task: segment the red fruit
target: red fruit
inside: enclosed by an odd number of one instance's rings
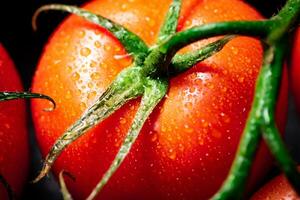
[[[279,200],[288,199],[295,200],[300,199],[300,198],[295,192],[292,188],[288,181],[284,176],[285,175],[281,175],[279,176],[278,176],[272,180],[264,186],[257,192],[254,195],[251,199],[252,200],[268,200],[266,199],[275,200]]]
[[[300,112],[300,72],[300,30],[299,28],[296,32],[295,36],[295,40],[293,44],[294,45],[292,53],[292,60],[291,65],[292,63],[291,70],[291,75],[292,87],[294,98],[298,111]]]
[[[98,199],[177,199],[206,199],[216,192],[227,174],[234,156],[253,98],[255,83],[262,61],[262,48],[259,41],[246,37],[238,37],[227,44],[222,51],[184,73],[170,80],[170,86],[167,96],[150,116],[127,158],[98,196]],[[131,59],[125,56],[126,52],[120,43],[104,29],[79,17],[71,16],[56,30],[46,47],[39,63],[32,86],[34,92],[47,94],[54,98],[58,108],[52,112],[41,112],[47,105],[41,101],[32,101],[32,110],[37,138],[43,155],[45,156],[58,137],[72,124],[76,121],[79,117],[108,86],[118,73],[131,63]],[[107,169],[115,156],[131,123],[139,104],[139,99],[128,103],[115,113],[65,149],[54,165],[54,171],[56,175],[64,169],[77,177],[75,182],[67,180],[68,188],[76,199],[85,199]],[[146,3],[142,0],[104,0],[88,3],[84,8],[109,18],[123,25],[139,36],[150,45],[155,42],[158,32],[171,1],[154,0]],[[242,1],[236,0],[184,0],[178,30],[205,23],[230,20],[258,20],[262,17],[253,9]],[[260,148],[251,177],[251,183],[258,180],[270,166],[270,159],[265,148]],[[284,130],[287,96],[286,73],[278,105],[278,128]],[[209,41],[205,41],[191,45],[185,51],[196,49]]]
[[[25,102],[22,100],[11,100],[13,101],[0,102],[0,173],[6,180],[16,194],[20,195],[23,186],[27,177],[29,149],[26,122]],[[21,91],[23,90],[20,78],[10,57],[1,44],[0,45],[0,91]],[[0,182],[0,199],[3,200],[8,199],[7,192]]]

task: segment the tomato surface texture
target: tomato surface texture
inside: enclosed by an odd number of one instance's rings
[[[18,195],[20,195],[23,186],[27,177],[28,166],[29,148],[26,121],[25,102],[22,100],[11,100],[13,101],[0,102],[0,167],[0,173],[5,179],[11,187],[12,190]],[[5,50],[0,42],[0,91],[23,91],[21,81],[13,63],[7,52]],[[3,200],[8,199],[7,191],[0,182],[0,199]]]
[[[299,29],[296,31],[295,40],[293,44],[294,45],[292,53],[292,58],[291,65],[292,63],[291,70],[291,74],[292,86],[294,98],[298,110],[300,113],[300,82],[299,78],[300,72],[300,29]]]
[[[191,69],[170,80],[170,87],[167,95],[154,111],[143,127],[142,131],[127,158],[98,196],[98,199],[177,199],[207,199],[217,191],[228,172],[231,164],[252,103],[255,83],[262,61],[262,48],[259,41],[246,37],[238,37],[229,42],[222,51],[195,66]],[[43,155],[45,156],[58,137],[72,124],[76,121],[79,117],[108,86],[117,74],[131,63],[131,59],[117,40],[104,29],[75,16],[71,16],[61,24],[51,37],[41,57],[32,86],[34,92],[42,93],[53,97],[58,107],[52,112],[43,112],[42,109],[48,106],[47,102],[32,100],[32,110],[37,138]],[[54,165],[54,171],[56,175],[62,170],[66,170],[76,177],[76,182],[66,179],[69,190],[76,199],[86,198],[113,160],[130,126],[140,100],[131,101],[64,150]],[[139,36],[149,45],[154,44],[158,32],[171,1],[163,1],[155,0],[147,2],[140,0],[99,0],[86,4],[84,8],[120,23]],[[262,18],[255,10],[241,0],[184,0],[178,27],[178,31],[194,26],[212,22],[234,20],[258,20]],[[252,173],[250,182],[257,181],[268,169],[270,161],[266,148],[260,148]],[[278,126],[282,132],[285,123],[287,78],[285,73],[283,87],[279,101]],[[195,50],[213,40],[205,40],[186,47],[183,51]]]
[[[278,200],[288,199],[295,200],[300,199],[300,198],[292,188],[288,181],[284,176],[285,175],[281,175],[276,177],[264,186],[257,192],[251,198],[251,200],[267,200],[265,199]]]

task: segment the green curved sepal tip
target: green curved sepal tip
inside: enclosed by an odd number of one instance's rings
[[[56,104],[54,100],[50,97],[49,96],[37,93],[23,92],[0,92],[0,101],[14,100],[17,99],[33,99],[31,98],[44,99],[50,101],[52,103],[53,107],[51,108],[43,109],[46,111],[51,111],[55,109],[56,108]]]
[[[156,42],[160,43],[161,42],[172,35],[176,33],[177,26],[181,8],[182,1],[180,0],[173,0],[172,4],[170,6],[163,24],[158,35],[158,41]]]
[[[61,171],[59,174],[59,179],[60,189],[62,194],[63,200],[73,200],[73,199],[69,191],[68,190],[68,189],[64,180],[64,175],[65,175],[73,181],[75,181],[75,177],[74,177],[69,173],[65,171]]]
[[[234,38],[237,36],[233,35],[228,35],[214,42],[208,44],[201,48],[201,49],[190,52],[183,54],[176,54],[173,58],[171,62],[170,73],[175,75],[183,72],[189,69],[196,64],[204,60],[218,52],[222,50],[225,45]]]
[[[36,29],[36,20],[40,13],[49,10],[55,10],[69,12],[81,17],[91,22],[101,26],[108,30],[112,34],[117,38],[124,47],[128,54],[133,56],[136,61],[138,62],[143,59],[146,55],[148,51],[148,47],[147,46],[142,39],[121,25],[116,23],[111,20],[99,15],[93,13],[75,6],[72,6],[60,4],[50,4],[41,7],[36,11],[32,19],[32,23],[33,29]]]

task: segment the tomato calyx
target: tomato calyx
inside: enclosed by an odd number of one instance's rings
[[[8,199],[11,200],[17,199],[16,198],[16,196],[13,190],[10,185],[2,175],[0,173],[0,183],[2,183],[2,184],[5,188],[7,192],[8,196]]]
[[[199,50],[181,55],[175,55],[176,52],[170,51],[162,51],[159,43],[163,44],[168,39],[175,34],[181,5],[181,1],[175,0],[171,5],[164,24],[161,29],[158,40],[158,44],[153,46],[152,48],[148,48],[140,38],[125,28],[103,17],[73,6],[54,4],[44,6],[37,10],[33,18],[33,27],[36,28],[36,20],[38,16],[42,11],[51,10],[60,10],[70,12],[82,17],[105,28],[119,40],[123,45],[128,53],[133,56],[134,60],[133,64],[129,67],[120,72],[120,73],[108,88],[86,112],[82,115],[80,119],[69,128],[55,143],[46,157],[44,163],[43,168],[40,173],[33,182],[37,182],[46,175],[57,158],[65,148],[88,130],[103,120],[131,99],[142,96],[141,104],[132,125],[116,158],[111,166],[105,175],[97,188],[102,188],[127,155],[146,119],[155,107],[166,94],[168,87],[168,76],[171,74],[175,75],[186,70],[208,57],[221,50],[234,36],[227,36],[208,45]]]

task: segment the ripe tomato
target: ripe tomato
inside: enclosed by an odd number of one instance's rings
[[[294,96],[294,99],[298,110],[300,113],[300,81],[299,77],[300,73],[300,29],[298,29],[295,36],[296,36],[292,53],[292,60],[291,65],[292,63],[291,70],[291,74],[292,88]]]
[[[184,73],[170,80],[170,87],[166,97],[151,115],[130,153],[120,168],[101,192],[97,199],[206,199],[216,191],[226,176],[234,156],[253,98],[255,81],[262,62],[262,48],[257,40],[245,37],[240,37],[231,41],[222,51]],[[104,29],[75,16],[71,16],[56,30],[46,47],[39,63],[33,82],[33,91],[49,95],[57,101],[57,110],[47,113],[40,111],[46,106],[44,102],[32,101],[32,111],[38,141],[43,155],[45,156],[54,142],[93,102],[105,89],[122,69],[128,66],[131,62],[121,44]],[[76,182],[67,181],[68,188],[77,199],[85,199],[107,169],[115,156],[131,123],[139,104],[139,100],[133,100],[72,144],[64,151],[54,165],[54,171],[56,175],[63,169],[76,176]],[[158,31],[171,0],[167,0],[162,4],[160,0],[154,0],[148,3],[142,0],[104,0],[88,3],[84,8],[109,18],[123,25],[141,37],[147,44],[152,45],[156,40]],[[212,22],[230,20],[254,20],[262,18],[256,11],[242,1],[236,0],[184,0],[178,30],[178,31],[197,25]],[[252,181],[261,177],[270,164],[270,159],[265,148],[260,148],[253,171],[255,175],[251,176]],[[281,131],[284,127],[287,97],[286,75],[279,101],[280,112],[278,116],[278,125]],[[187,47],[185,51],[196,49],[211,40],[206,40]]]
[[[285,175],[282,175],[278,176],[272,180],[264,186],[257,192],[255,193],[251,199],[252,200],[264,200],[268,199],[275,200],[290,199],[295,200],[300,199],[300,198],[294,191],[288,182],[288,180],[283,176]]]
[[[12,188],[12,189],[17,195],[20,194],[23,185],[27,177],[29,149],[28,142],[28,133],[27,135],[25,104],[22,100],[11,100],[13,101],[0,102],[0,167],[0,173],[6,180]],[[0,43],[0,91],[22,91],[22,84],[12,61],[2,45]],[[7,192],[0,182],[0,199],[7,199]]]

